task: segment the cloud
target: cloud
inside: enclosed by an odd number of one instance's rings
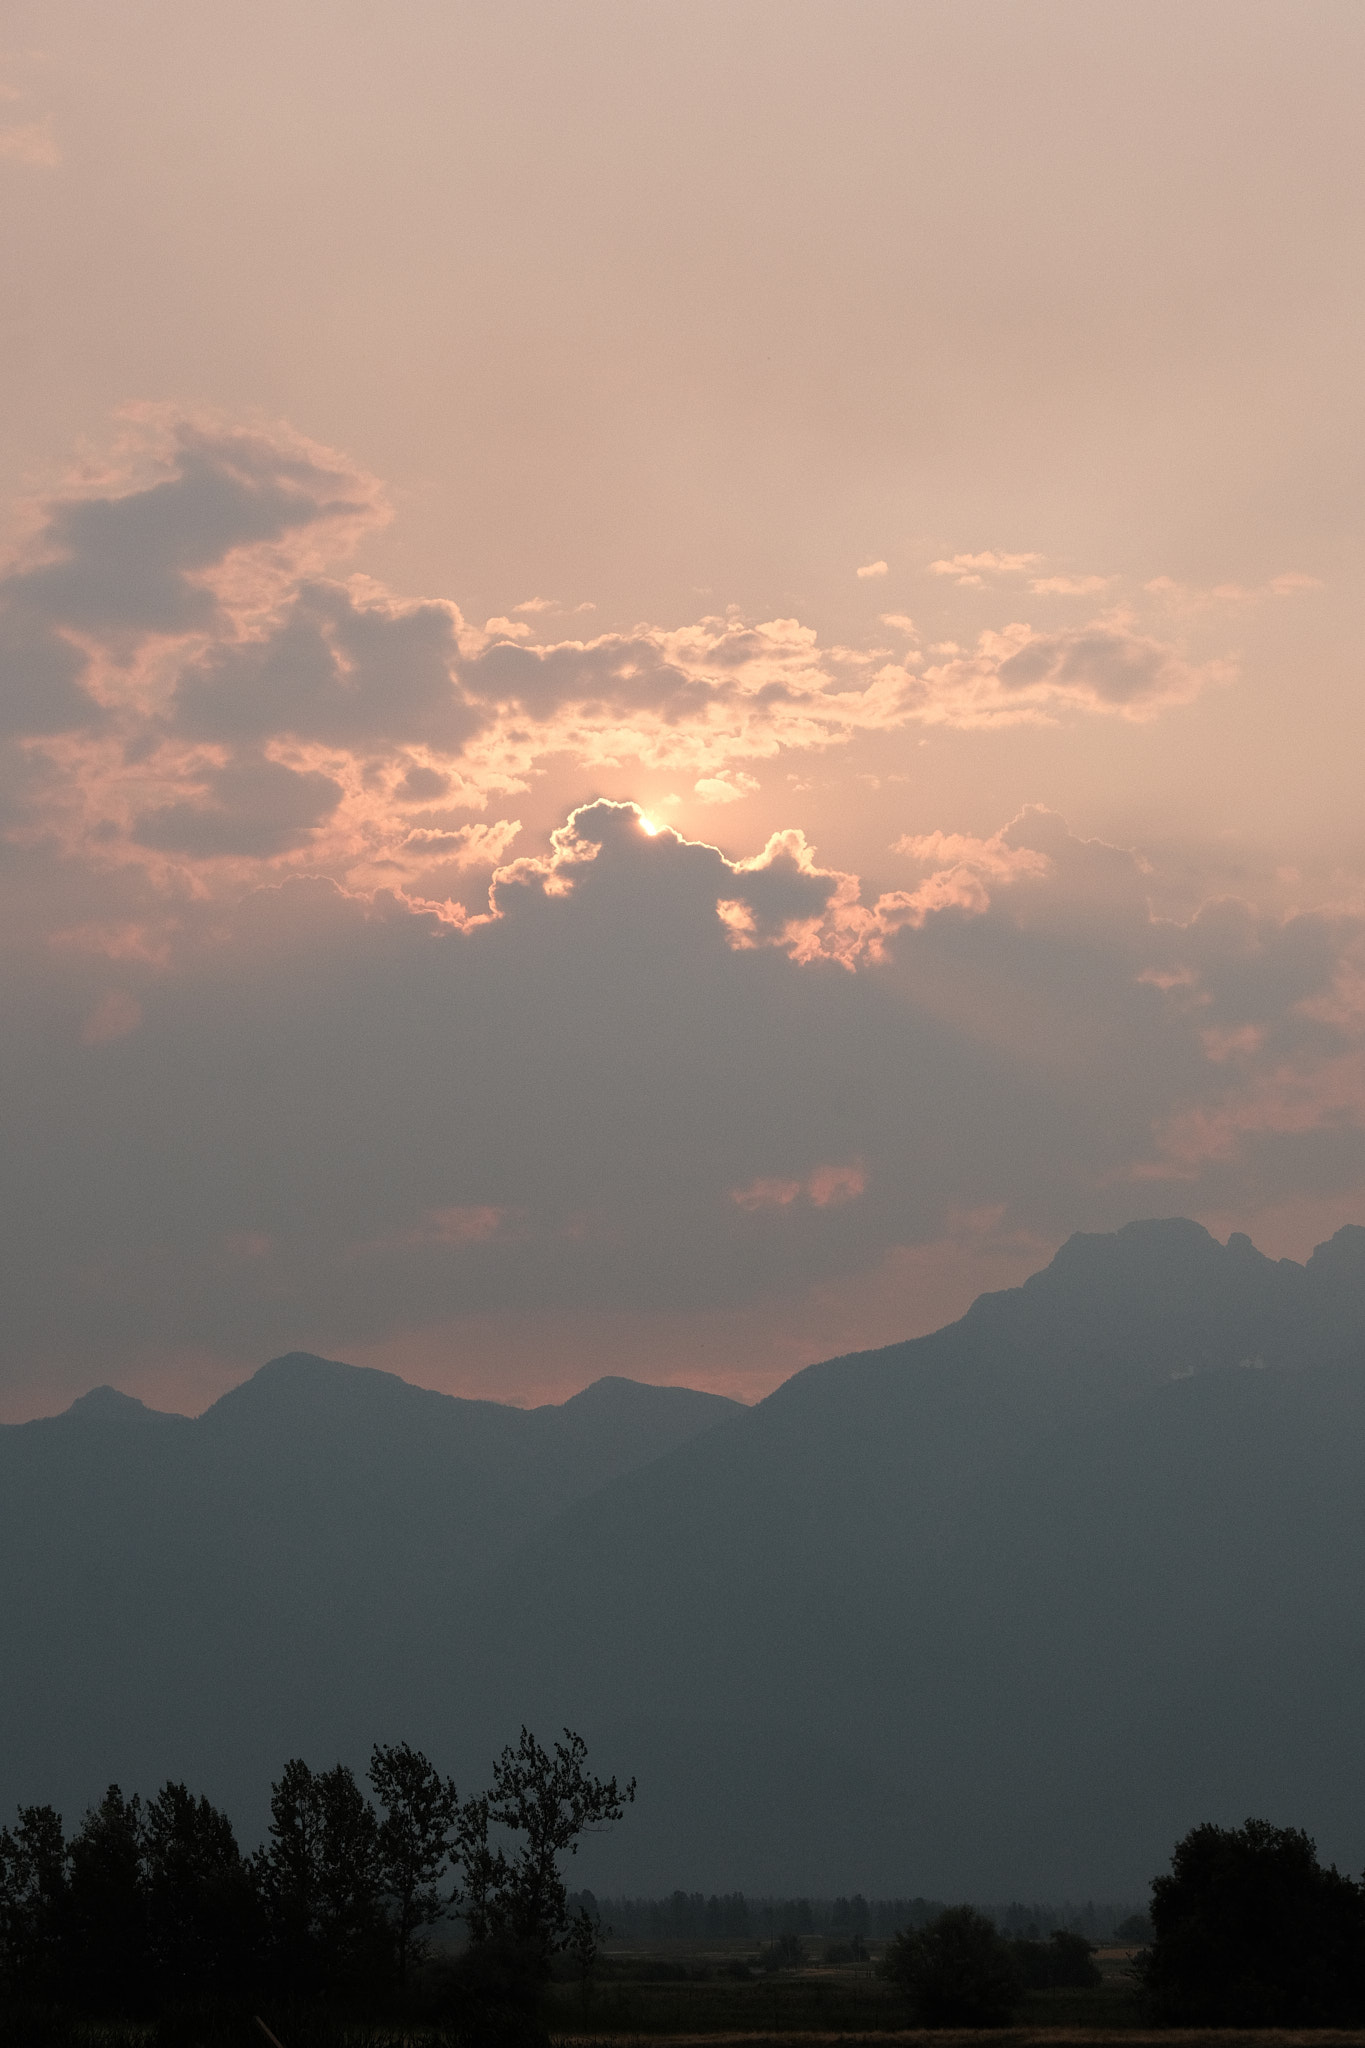
[[[124,990],[115,989],[107,992],[100,998],[83,1023],[80,1036],[82,1044],[90,1047],[120,1038],[137,1029],[142,1020],[142,1009],[138,1001]]]
[[[694,793],[705,802],[711,804],[724,804],[734,802],[757,792],[761,786],[755,778],[736,769],[700,779],[694,785]]]
[[[1266,587],[1272,595],[1281,597],[1297,595],[1326,588],[1323,579],[1310,574],[1299,572],[1285,572],[1271,578]]]
[[[857,568],[855,574],[860,579],[870,579],[883,577],[890,573],[887,562],[879,559]]]
[[[632,765],[687,777],[700,801],[717,805],[754,792],[758,764],[920,724],[967,727],[1096,715],[1147,719],[1229,674],[1112,619],[1050,635],[1021,623],[981,634],[974,654],[942,643],[924,668],[916,655],[825,646],[799,619],[726,617],[534,644],[525,620],[497,617],[476,629],[449,598],[403,599],[366,576],[337,577],[334,564],[388,511],[381,488],[338,454],[278,428],[245,428],[144,408],[131,413],[112,458],[30,512],[25,538],[0,573],[0,737],[15,749],[11,830],[18,844],[53,840],[71,857],[109,870],[139,862],[166,888],[232,889],[287,870],[325,874],[350,889],[405,891],[413,902],[449,904],[459,871],[482,854],[495,861],[507,846],[506,814],[468,833],[469,814],[499,809],[555,761],[591,774]],[[953,561],[1018,566],[1034,558],[990,555]],[[518,608],[541,615],[555,601],[532,597]],[[898,613],[887,620],[913,638],[913,623]]]
[[[962,587],[982,586],[988,578],[1020,576],[1043,560],[1038,553],[1002,553],[994,551],[986,551],[975,554],[965,553],[935,560],[928,565],[932,574],[951,577]]]
[[[1059,575],[1030,579],[1029,588],[1034,594],[1078,596],[1098,594],[1113,584],[1116,578],[1096,574],[1082,575]]]
[[[1167,576],[1161,576],[1146,582],[1145,593],[1168,611],[1181,615],[1196,615],[1208,611],[1249,609],[1271,598],[1294,598],[1326,588],[1322,578],[1303,572],[1291,571],[1278,574],[1257,585],[1224,582],[1207,587],[1184,584]]]
[[[43,895],[71,871],[55,849],[0,871],[5,900],[3,1001],[8,1088],[0,1184],[11,1273],[0,1368],[8,1377],[193,1351],[247,1362],[301,1341],[333,1354],[423,1331],[476,1329],[490,1359],[504,1318],[620,1317],[640,1337],[655,1317],[676,1333],[826,1288],[846,1289],[950,1239],[963,1216],[989,1216],[1001,1240],[1045,1247],[1081,1216],[1094,1228],[1163,1206],[1225,1208],[1269,1176],[1278,1200],[1365,1180],[1365,920],[1344,915],[1277,917],[1214,899],[1181,923],[1152,910],[1153,865],[1135,851],[1076,836],[1055,813],[1032,807],[992,833],[907,828],[897,847],[914,871],[905,888],[876,895],[789,829],[742,856],[662,827],[648,834],[634,805],[596,801],[567,816],[544,855],[497,865],[487,912],[458,919],[302,874],[167,895],[153,869],[89,870],[79,922],[57,923]],[[417,824],[428,853],[460,859],[438,826]]]
[[[514,613],[525,613],[538,614],[558,611],[564,609],[556,600],[537,596],[521,602],[513,607]]]
[[[739,798],[807,783],[759,765],[903,729],[1154,716],[1230,675],[1114,615],[1049,633],[1021,622],[919,655],[827,647],[801,620],[722,617],[533,644],[473,627],[449,598],[407,599],[335,565],[385,506],[379,487],[332,452],[281,433],[145,414],[107,464],[35,509],[0,575],[0,694],[6,810],[0,848],[0,1007],[9,1080],[0,1197],[15,1286],[0,1362],[9,1374],[185,1349],[245,1359],[304,1340],[325,1352],[509,1316],[714,1319],[892,1270],[984,1214],[1003,1243],[1042,1245],[1081,1215],[1098,1226],[1167,1201],[1222,1209],[1264,1170],[1280,1195],[1365,1169],[1365,928],[1347,916],[1282,918],[1212,900],[1180,924],[1152,909],[1160,879],[1137,851],[1082,838],[1037,806],[984,833],[908,808],[895,838],[899,886],[867,886],[791,824],[725,850],[605,799],[571,808],[536,853],[519,855],[519,799],[545,771],[666,775],[742,822]]]
[[[322,774],[295,771],[275,761],[259,757],[206,771],[202,801],[179,802],[144,811],[134,820],[133,837],[140,846],[211,859],[227,855],[264,860],[307,844],[315,829],[334,813],[344,794],[341,785]]]
[[[757,1178],[744,1187],[731,1191],[731,1200],[742,1209],[756,1211],[771,1208],[787,1208],[802,1199],[817,1208],[825,1208],[856,1199],[866,1189],[867,1177],[862,1165],[819,1166],[804,1180],[785,1179],[780,1177]]]
[[[16,162],[30,168],[55,168],[62,163],[61,151],[52,131],[52,123],[50,117],[43,120],[0,128],[0,159]]]
[[[1235,670],[1226,659],[1193,663],[1172,646],[1114,623],[1102,621],[1057,633],[1038,632],[1024,623],[981,634],[974,655],[954,651],[951,659],[925,669],[918,680],[915,713],[926,722],[964,727],[1053,720],[1064,711],[1098,713],[1141,722],[1234,678]]]

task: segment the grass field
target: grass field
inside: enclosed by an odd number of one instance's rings
[[[676,2039],[764,2041],[901,2037],[924,2040],[923,2030],[909,2034],[904,1997],[869,1965],[845,1968],[818,1965],[766,1975],[750,1974],[752,1950],[680,1947],[650,1952],[609,1950],[602,1962],[601,1977],[585,2006],[580,1986],[564,1983],[551,1987],[550,2027],[558,2038],[583,2042]],[[1094,1989],[1027,1993],[1020,2008],[1021,2031],[993,2032],[981,2037],[998,2042],[1010,2040],[1079,2039],[1083,2033],[1139,2035],[1142,2021],[1128,1969],[1133,1951],[1113,1948],[1099,1954],[1103,1983]]]
[[[1120,2042],[1123,2048],[1355,2048],[1365,2040],[1365,2030],[1126,2030],[1118,2034],[1088,2027],[1024,2026],[989,2031],[908,2029],[862,2033],[843,2031],[816,2032],[812,2030],[677,2034],[671,2036],[614,2034],[552,2036],[578,2048],[631,2048],[638,2042],[668,2040],[671,2048],[896,2048],[897,2043],[906,2048],[1093,2048],[1108,2048]]]

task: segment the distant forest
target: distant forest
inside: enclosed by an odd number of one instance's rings
[[[946,1901],[919,1896],[869,1899],[860,1894],[835,1898],[747,1896],[743,1893],[707,1894],[677,1890],[665,1897],[599,1897],[585,1889],[569,1895],[571,1909],[584,1912],[615,1935],[638,1941],[775,1940],[785,1936],[816,1936],[840,1942],[858,1936],[882,1941],[907,1928],[924,1927],[944,1912]],[[1125,1922],[1139,1918],[1143,1910],[1129,1903],[984,1903],[978,1908],[1005,1936],[1034,1941],[1060,1928],[1097,1942],[1110,1939]]]

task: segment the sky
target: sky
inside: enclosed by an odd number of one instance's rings
[[[1040,1266],[1069,1233],[1178,1213],[1292,1258],[1365,1212],[1365,843],[1360,625],[1365,14],[1350,0],[779,0],[238,1],[8,0],[0,59],[0,1200],[6,1246],[0,1420],[51,1412],[99,1382],[194,1413],[276,1353],[303,1348],[495,1400],[557,1400],[606,1371],[757,1397],[811,1360],[927,1331]]]

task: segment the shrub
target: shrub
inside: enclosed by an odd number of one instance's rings
[[[1024,1987],[1009,1947],[989,1920],[967,1905],[947,1909],[922,1929],[908,1929],[897,1935],[887,1949],[884,1972],[907,1991],[915,2019],[927,2026],[995,2026],[1008,2024]]]

